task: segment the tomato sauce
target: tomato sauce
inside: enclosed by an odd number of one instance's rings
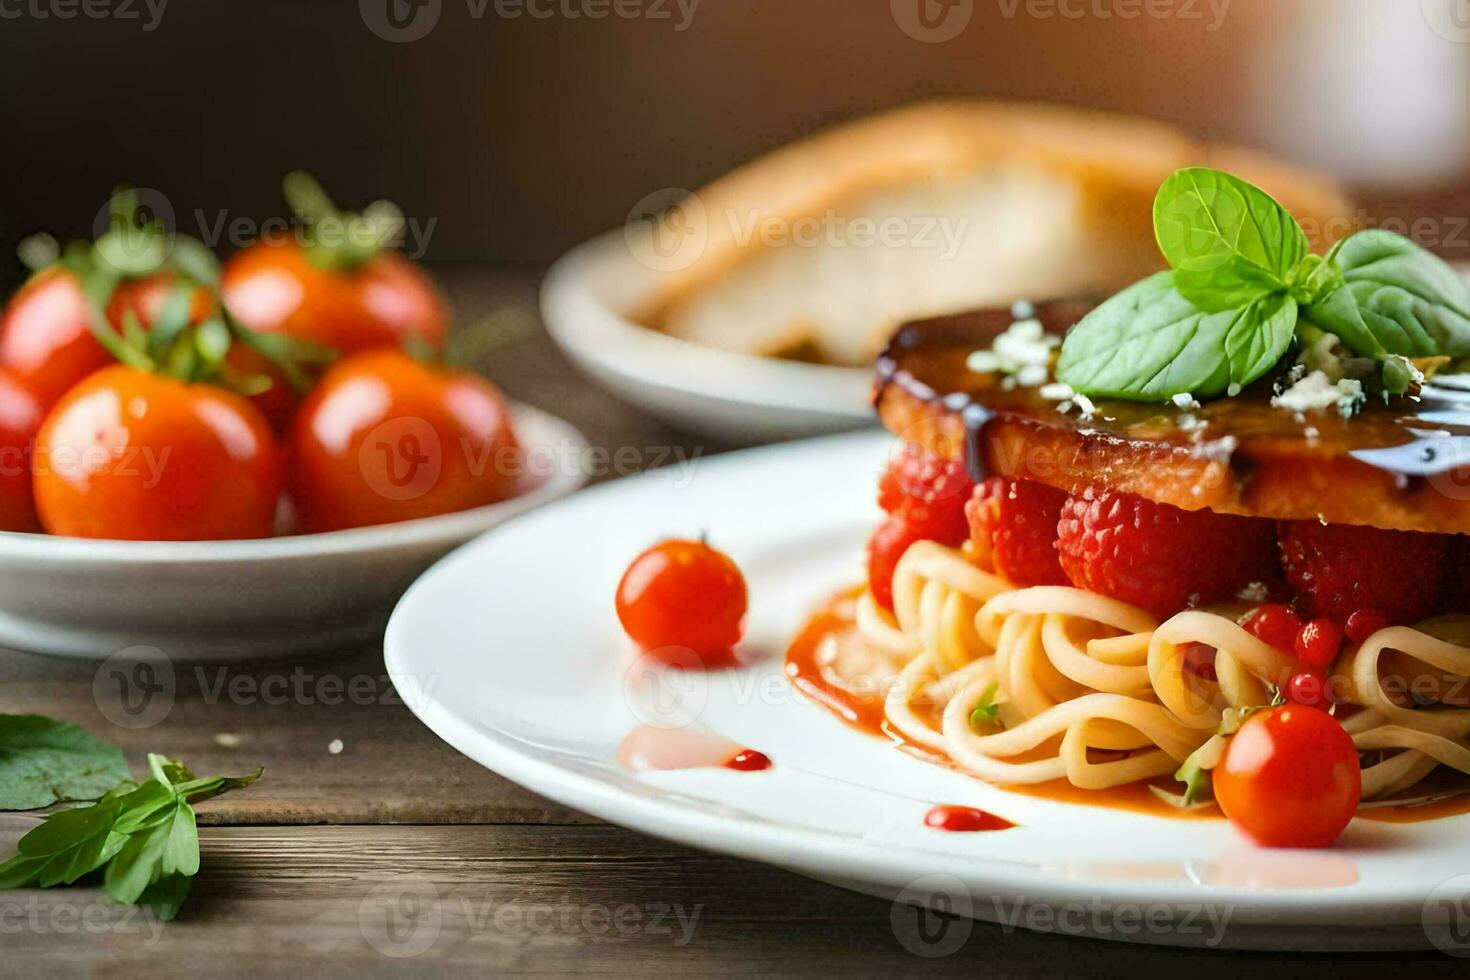
[[[1015,823],[990,812],[973,807],[958,805],[939,805],[932,808],[925,814],[924,822],[927,827],[950,832],[972,832],[1006,830],[1015,827]]]
[[[792,643],[786,655],[785,670],[790,681],[800,692],[854,729],[889,740],[902,750],[928,762],[955,767],[948,757],[908,741],[886,724],[881,694],[854,690],[842,684],[820,661],[824,643],[855,630],[855,601],[862,588],[855,588],[839,593],[814,613]],[[1170,780],[1133,783],[1101,790],[1081,789],[1063,779],[1040,784],[1003,786],[1006,792],[1080,805],[1105,807],[1177,819],[1224,819],[1217,805],[1186,809],[1176,807],[1152,791],[1151,784],[1170,794],[1178,794],[1180,785]],[[1409,807],[1377,807],[1360,810],[1357,817],[1372,821],[1402,823],[1421,821],[1470,812],[1470,795]]]

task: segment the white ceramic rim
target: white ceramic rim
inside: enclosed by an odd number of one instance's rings
[[[866,423],[873,420],[872,408],[866,397],[872,378],[871,369],[813,364],[728,352],[674,337],[638,324],[627,312],[657,284],[657,274],[639,264],[626,246],[623,230],[613,230],[581,244],[557,260],[545,278],[541,294],[543,318],[553,339],[578,361],[623,375],[646,386],[697,394],[703,398],[829,415]]]

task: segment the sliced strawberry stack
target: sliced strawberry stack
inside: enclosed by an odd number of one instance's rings
[[[1018,586],[1067,585],[1069,581],[1060,563],[1057,547],[1057,527],[1063,503],[1068,499],[1065,492],[1035,481],[992,477],[978,485],[965,509],[971,538],[990,569]]]
[[[1270,522],[1206,511],[1187,511],[1130,494],[1091,490],[1069,497],[1062,508],[1058,528],[1059,563],[1075,586],[1133,604],[1164,618],[1189,606],[1225,597],[1253,582],[1268,580],[1275,568],[1274,529]]]
[[[1432,613],[1446,568],[1448,536],[1338,524],[1324,525],[1315,521],[1282,522],[1279,531],[1280,548],[1285,576],[1308,613],[1344,626],[1355,612],[1373,610],[1393,624],[1409,623]]]
[[[887,609],[892,610],[892,574],[897,563],[909,546],[919,540],[933,540],[952,547],[962,544],[970,535],[964,509],[974,486],[967,473],[963,461],[942,458],[913,443],[906,443],[879,480],[878,503],[889,515],[868,542],[868,574],[870,587],[877,601]]]

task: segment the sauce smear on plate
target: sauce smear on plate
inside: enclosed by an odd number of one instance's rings
[[[697,768],[727,768],[738,771],[761,771],[771,767],[771,760],[766,755],[719,736],[675,728],[668,729],[639,724],[625,736],[618,750],[619,761],[627,769],[634,772],[675,770]]]
[[[952,832],[972,832],[1006,830],[1017,825],[1013,822],[987,811],[972,807],[959,805],[936,805],[925,814],[924,821],[925,825],[935,829]]]

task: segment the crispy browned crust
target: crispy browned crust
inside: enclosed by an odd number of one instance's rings
[[[1060,105],[975,99],[926,101],[825,130],[752,160],[694,193],[700,207],[682,214],[680,220],[700,220],[707,239],[697,260],[661,278],[640,319],[656,326],[685,298],[766,249],[759,236],[740,237],[741,222],[707,220],[713,214],[753,215],[790,222],[837,208],[875,189],[996,167],[1018,166],[1075,179],[1081,187],[1085,204],[1084,225],[1138,244],[1138,254],[1123,262],[1124,282],[1143,275],[1162,265],[1152,244],[1152,201],[1161,182],[1176,169],[1197,164],[1227,169],[1267,190],[1302,222],[1319,250],[1352,230],[1352,204],[1329,177],[1238,146],[1201,141],[1157,121]]]
[[[1092,487],[1131,493],[1180,507],[1283,520],[1313,519],[1386,528],[1453,533],[1470,533],[1470,466],[1451,465],[1470,456],[1444,453],[1437,473],[1419,469],[1421,440],[1408,427],[1446,429],[1446,424],[1416,424],[1409,408],[1372,404],[1351,420],[1330,412],[1299,416],[1270,406],[1265,384],[1238,397],[1217,399],[1196,410],[1100,401],[1091,421],[1061,411],[1030,389],[1002,392],[994,378],[963,371],[964,354],[988,342],[1011,319],[1003,311],[941,318],[904,327],[881,360],[874,404],[889,431],[947,457],[974,456],[973,466],[987,474],[1034,479],[1073,493]],[[1353,452],[1380,451],[1409,445],[1398,471],[1355,458]],[[966,426],[960,395],[989,412],[983,425]],[[1177,423],[1188,415],[1203,425],[1187,433]]]

